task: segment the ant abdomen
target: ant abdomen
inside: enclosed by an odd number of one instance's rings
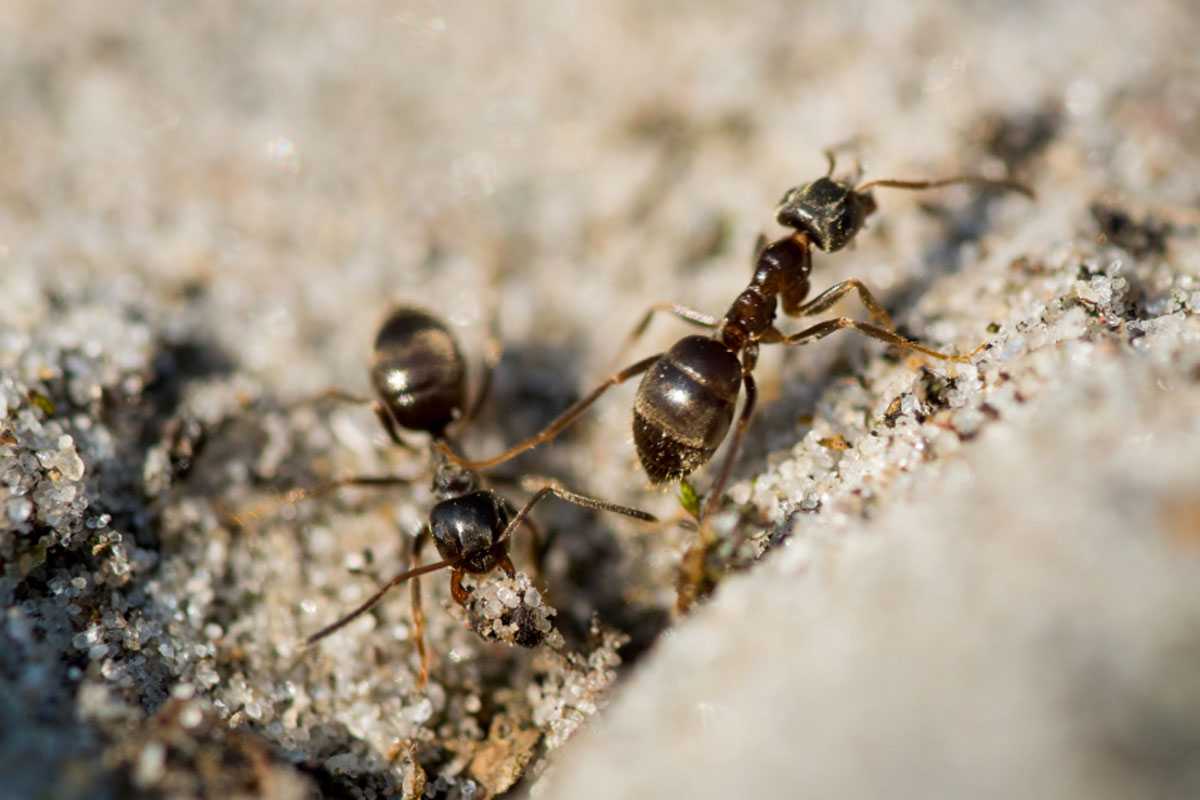
[[[436,549],[444,560],[455,562],[460,570],[480,574],[488,572],[495,568],[505,553],[499,538],[510,521],[512,514],[504,501],[493,491],[479,490],[467,494],[441,501],[432,508],[429,517],[429,527]]]
[[[443,434],[447,426],[462,415],[466,400],[466,373],[465,362],[456,340],[445,324],[431,314],[415,308],[402,307],[393,311],[382,325],[376,337],[370,372],[372,384],[393,420],[404,429],[427,432],[437,437]]]
[[[742,378],[742,367],[735,353],[721,343],[711,338],[693,335],[681,339],[646,372],[638,388],[634,403],[633,434],[640,460],[651,482],[661,483],[684,477],[709,460],[725,436],[731,424]]]

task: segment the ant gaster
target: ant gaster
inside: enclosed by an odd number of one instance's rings
[[[703,521],[719,503],[756,404],[757,390],[753,375],[761,344],[803,345],[847,328],[895,346],[941,360],[968,363],[986,344],[964,355],[938,351],[899,335],[887,311],[859,279],[843,280],[809,300],[812,247],[832,254],[850,244],[877,207],[872,188],[927,189],[962,183],[1016,191],[1033,198],[1032,190],[1016,182],[966,175],[928,181],[876,180],[858,185],[833,178],[834,159],[828,152],[829,170],[825,176],[786,191],[776,211],[777,223],[793,231],[767,245],[761,236],[755,252],[753,278],[735,299],[721,319],[671,302],[652,305],[626,340],[622,352],[644,333],[656,311],[667,311],[686,322],[712,330],[711,336],[687,335],[665,352],[649,356],[615,373],[541,431],[494,457],[473,461],[458,456],[445,444],[439,445],[449,458],[469,469],[489,469],[557,436],[611,387],[643,374],[633,402],[633,436],[641,463],[653,484],[684,478],[711,458],[732,427],[737,398],[743,386],[746,396],[727,455],[698,515],[705,550],[712,542]],[[873,321],[864,323],[843,316],[821,322],[792,334],[784,334],[773,325],[779,305],[786,316],[803,317],[825,312],[849,292],[857,292]],[[686,566],[681,581],[680,606],[685,609],[697,591],[704,550],[692,550],[691,560],[701,559],[701,567]]]
[[[479,474],[450,461],[435,447],[432,488],[438,501],[429,512],[428,520],[413,544],[411,568],[394,576],[360,606],[309,637],[306,644],[313,645],[368,611],[396,586],[410,580],[414,631],[421,662],[420,686],[427,681],[429,660],[423,637],[424,622],[418,576],[449,568],[452,599],[465,606],[471,593],[461,583],[467,574],[486,574],[499,566],[511,577],[516,573],[508,552],[510,538],[521,524],[533,526],[527,518],[534,505],[551,495],[581,506],[623,514],[640,520],[656,521],[651,514],[568,490],[554,482],[540,487],[520,509],[491,489],[482,488]],[[376,335],[370,370],[371,382],[377,396],[374,409],[394,443],[406,446],[399,429],[428,433],[434,443],[448,446],[450,427],[465,427],[477,414],[488,391],[495,355],[490,359],[470,411],[465,413],[467,393],[465,361],[454,337],[442,321],[420,309],[402,307],[391,311]],[[356,476],[330,482],[298,496],[329,492],[341,486],[383,486],[407,483],[407,478]],[[424,542],[431,538],[442,560],[422,565],[417,562]],[[336,391],[326,393],[325,397],[361,402],[369,401]]]

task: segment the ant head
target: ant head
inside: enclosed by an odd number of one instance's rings
[[[826,252],[834,252],[846,246],[863,226],[865,220],[877,207],[870,192],[858,192],[850,185],[826,176],[807,184],[789,189],[780,202],[777,212],[777,221],[782,225],[806,234],[815,246]]]
[[[485,573],[495,567],[502,553],[497,551],[497,544],[511,516],[500,497],[491,491],[482,490],[438,502],[430,511],[429,526],[435,546],[444,560],[458,563],[458,568],[472,573]]]

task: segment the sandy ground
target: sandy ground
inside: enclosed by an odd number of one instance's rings
[[[0,301],[0,797],[487,797],[508,791],[544,797],[1186,797],[1200,794],[1200,425],[1200,15],[1189,2],[1139,3],[505,4],[502,10],[455,3],[4,3],[0,15]],[[749,278],[756,235],[778,235],[773,208],[784,190],[824,173],[823,148],[840,145],[839,174],[915,178],[969,171],[1026,180],[1038,199],[958,187],[924,194],[888,192],[853,249],[815,257],[814,290],[857,276],[876,291],[906,334],[957,352],[989,344],[968,366],[921,360],[846,332],[790,353],[767,347],[758,367],[762,402],[714,526],[716,595],[684,620],[673,615],[676,573],[693,534],[547,503],[536,518],[554,537],[532,594],[525,546],[513,547],[519,578],[478,581],[470,614],[453,606],[444,574],[422,581],[434,671],[422,688],[406,592],[311,649],[301,643],[400,569],[433,501],[427,447],[395,448],[365,407],[302,402],[328,387],[364,394],[374,330],[394,304],[419,304],[446,319],[479,378],[492,317],[505,347],[488,404],[461,442],[482,456],[535,431],[612,369],[620,341],[651,303],[670,300],[720,315]],[[496,471],[495,490],[522,501],[521,475],[536,475],[671,518],[680,504],[641,473],[628,430],[633,388],[621,387],[559,441]],[[405,475],[410,485],[285,502],[286,492],[345,474]],[[537,649],[485,641],[465,623],[511,639],[505,610],[535,606],[555,629]],[[658,319],[628,359],[667,348],[686,328]],[[834,312],[865,317],[853,298]]]

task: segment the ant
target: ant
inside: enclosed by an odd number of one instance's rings
[[[412,546],[412,567],[392,577],[357,608],[308,637],[305,645],[314,645],[371,609],[393,588],[410,581],[414,634],[421,663],[418,687],[427,684],[430,660],[424,642],[424,620],[418,576],[450,568],[450,589],[454,601],[466,607],[471,593],[461,583],[467,574],[482,575],[500,567],[510,578],[516,574],[509,553],[509,542],[522,523],[533,530],[536,554],[536,531],[528,517],[534,506],[550,495],[590,509],[614,512],[651,523],[657,520],[652,514],[568,490],[554,481],[540,487],[519,509],[496,492],[482,487],[479,474],[444,457],[440,448],[449,447],[451,427],[464,428],[478,413],[487,395],[498,352],[494,346],[475,399],[467,412],[466,362],[452,333],[440,319],[418,308],[398,307],[386,317],[375,338],[369,377],[376,396],[374,410],[391,440],[401,446],[410,447],[399,434],[401,429],[430,435],[434,462],[432,485],[437,501]],[[404,477],[353,476],[332,481],[311,490],[294,490],[288,500],[329,492],[343,486],[376,487],[409,483]],[[430,538],[442,560],[419,565],[420,551]],[[332,389],[320,398],[363,403],[372,401]],[[517,642],[531,646],[540,642],[540,637],[517,635]]]
[[[537,433],[496,456],[478,460],[464,459],[443,442],[436,446],[451,460],[465,468],[481,470],[493,467],[556,437],[610,388],[643,374],[633,402],[633,436],[640,462],[654,485],[683,479],[709,461],[733,425],[736,402],[743,387],[746,398],[736,422],[732,442],[705,501],[695,514],[702,542],[685,556],[680,581],[678,607],[684,612],[699,594],[710,589],[703,562],[715,540],[703,522],[719,503],[756,405],[757,387],[753,376],[761,344],[803,345],[842,330],[852,330],[895,346],[949,362],[968,363],[987,343],[966,354],[943,353],[897,334],[891,317],[862,281],[852,278],[838,283],[809,300],[812,248],[833,254],[851,243],[877,207],[872,191],[876,188],[923,190],[964,183],[1019,192],[1033,199],[1033,191],[1020,183],[964,174],[937,180],[874,180],[854,186],[859,177],[844,181],[833,178],[836,161],[831,151],[825,151],[829,169],[822,178],[787,190],[777,208],[776,221],[792,232],[770,243],[761,234],[755,246],[753,278],[721,318],[674,303],[653,304],[626,339],[621,353],[644,333],[656,312],[666,311],[683,321],[712,331],[710,336],[688,335],[670,348],[617,371]],[[870,315],[871,323],[840,317],[817,323],[796,333],[784,334],[774,324],[778,304],[789,317],[803,317],[825,312],[849,292],[856,292]]]

